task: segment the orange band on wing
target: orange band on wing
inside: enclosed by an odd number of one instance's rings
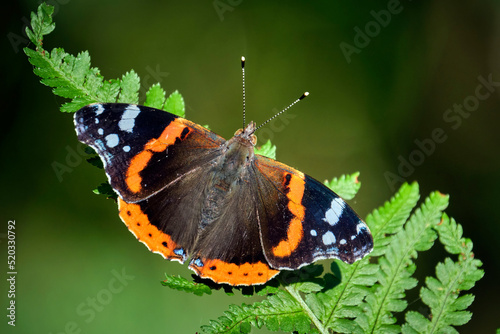
[[[272,248],[273,254],[278,257],[282,257],[289,256],[298,246],[303,237],[303,227],[302,223],[305,216],[305,208],[301,205],[303,194],[304,194],[305,184],[304,180],[296,176],[286,173],[285,174],[285,178],[287,174],[291,176],[290,181],[288,186],[289,190],[287,194],[288,200],[289,198],[288,207],[289,211],[294,215],[294,217],[289,224],[287,232],[287,238],[283,240],[276,246]]]
[[[139,174],[147,165],[153,154],[152,152],[148,151],[143,151],[138,154],[132,158],[131,162],[127,171],[126,182],[130,190],[135,193],[139,192],[142,188],[141,183],[142,179]]]
[[[215,283],[226,283],[232,285],[245,285],[264,284],[279,273],[279,271],[272,269],[266,264],[262,262],[250,263],[246,263],[239,265],[232,263],[228,263],[217,259],[211,260],[202,260],[203,266],[199,267],[191,263],[190,268],[194,270],[199,276],[212,279]]]
[[[169,124],[158,138],[152,139],[144,145],[144,150],[133,157],[127,171],[125,181],[131,192],[136,193],[140,192],[142,188],[141,184],[142,180],[140,173],[146,167],[153,155],[153,152],[160,152],[166,150],[167,147],[175,143],[176,139],[180,137],[185,128],[191,130],[187,127],[178,119]]]
[[[148,217],[141,209],[140,204],[127,203],[120,198],[119,199],[118,203],[119,207],[119,216],[132,233],[136,236],[138,240],[142,242],[153,252],[158,253],[168,259],[175,259],[183,262],[184,258],[173,251],[180,247],[172,240],[170,236],[161,231],[155,226],[151,224]]]

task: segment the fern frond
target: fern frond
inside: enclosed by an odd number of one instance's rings
[[[448,205],[448,196],[434,191],[425,201],[422,205],[410,218],[403,228],[391,239],[391,244],[386,247],[385,255],[379,258],[380,269],[377,273],[378,281],[370,290],[366,298],[366,314],[355,319],[365,332],[376,332],[393,333],[400,332],[400,326],[395,324],[396,320],[392,312],[402,312],[407,306],[407,301],[403,299],[407,290],[413,288],[417,285],[417,280],[412,277],[416,267],[413,261],[417,256],[417,252],[428,250],[433,244],[437,236],[433,228],[439,223],[442,212]]]
[[[391,242],[393,235],[400,231],[408,218],[411,212],[416,205],[420,197],[418,184],[415,182],[411,184],[403,184],[390,201],[385,203],[384,206],[377,209],[372,213],[367,216],[366,221],[371,231],[374,238],[374,248],[370,256],[379,256],[385,254],[385,249]]]
[[[42,44],[43,36],[48,34],[52,32],[55,27],[55,23],[52,22],[52,16],[54,12],[54,7],[41,3],[38,8],[37,13],[31,12],[31,28],[26,26],[26,33],[31,42],[35,44],[38,49]]]
[[[270,331],[277,331],[305,333],[318,333],[317,329],[311,325],[311,320],[297,301],[291,294],[284,290],[280,290],[274,295],[269,296],[266,300],[249,305],[243,304],[240,306],[230,305],[229,310],[224,312],[224,315],[215,320],[210,321],[209,325],[203,326],[202,329],[205,333],[249,333],[253,327],[261,328],[264,324]]]
[[[192,293],[199,296],[206,294],[211,295],[212,291],[208,285],[196,283],[188,280],[180,276],[166,275],[166,279],[160,283],[163,285],[176,290]]]
[[[441,242],[449,253],[459,255],[456,262],[448,258],[436,265],[436,277],[426,277],[426,287],[421,287],[420,294],[423,302],[430,307],[431,315],[428,319],[418,312],[412,311],[406,314],[406,323],[402,326],[403,333],[459,333],[451,326],[459,326],[468,322],[472,315],[467,309],[474,300],[474,296],[470,294],[460,295],[462,291],[470,290],[479,279],[483,277],[484,271],[479,269],[482,265],[481,261],[474,258],[472,250],[472,242],[468,239],[462,237],[462,226],[456,223],[454,219],[443,214],[441,222],[436,227]]]
[[[332,263],[332,272],[338,272],[337,277],[339,283],[332,289],[328,289],[324,292],[314,294],[306,295],[306,301],[312,306],[314,305],[319,318],[327,329],[342,333],[358,333],[362,332],[361,328],[352,319],[363,313],[363,310],[359,307],[367,292],[367,288],[376,282],[376,273],[379,267],[374,264],[370,264],[368,258],[364,258],[356,263],[349,265],[339,261]],[[338,266],[338,270],[334,267]]]
[[[356,322],[352,321],[353,317],[362,317],[363,311],[360,306],[367,293],[367,289],[377,281],[378,264],[369,264],[369,259],[365,258],[351,265],[338,261],[332,264],[332,272],[337,272],[335,265],[341,270],[337,275],[340,281],[336,287],[323,293],[307,297],[322,299],[325,306],[321,311],[320,319],[324,322],[326,327],[337,332],[345,333],[362,332],[361,328]],[[391,200],[368,216],[367,223],[372,231],[375,245],[382,243],[387,234],[393,233],[397,227],[401,228],[415,206],[418,199],[418,185],[415,183],[411,185],[403,185]],[[344,184],[346,179],[357,180],[357,172],[348,178],[342,177],[337,182]],[[331,184],[335,190],[336,185]]]
[[[91,66],[91,58],[87,51],[81,52],[76,56],[67,53],[61,48],[54,48],[50,53],[42,48],[43,37],[48,34],[54,29],[55,25],[52,21],[53,7],[42,3],[38,8],[37,13],[32,13],[31,20],[31,26],[26,29],[29,38],[36,46],[35,50],[26,47],[24,50],[30,62],[34,67],[33,72],[41,78],[41,83],[52,88],[54,94],[71,100],[62,105],[60,111],[65,112],[74,112],[87,104],[99,102],[117,102],[137,104],[139,100],[140,79],[136,73],[132,70],[128,72],[119,79],[105,80],[100,74],[99,69]],[[184,110],[183,99],[177,91],[176,96],[171,100],[176,108]],[[154,85],[151,89],[155,92],[159,89]],[[165,108],[163,104],[158,109]]]
[[[359,172],[356,172],[350,175],[343,175],[339,178],[334,178],[330,181],[326,180],[325,179],[324,184],[331,189],[341,197],[346,200],[350,200],[354,198],[361,186],[361,182],[358,181]]]

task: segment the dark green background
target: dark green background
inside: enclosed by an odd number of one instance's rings
[[[342,2],[324,1],[233,1],[230,9],[219,16],[212,1],[110,1],[54,0],[56,29],[44,42],[45,48],[61,47],[73,54],[86,49],[105,78],[117,78],[132,68],[146,81],[141,93],[158,80],[168,93],[178,88],[186,100],[188,119],[207,125],[228,139],[241,124],[241,84],[239,57],[247,57],[247,117],[260,123],[307,90],[312,95],[290,111],[287,125],[278,121],[269,127],[278,150],[278,159],[321,180],[360,170],[362,187],[352,205],[363,217],[395,193],[386,180],[386,172],[397,173],[401,157],[407,160],[418,148],[415,141],[429,139],[434,128],[442,128],[446,137],[406,179],[419,181],[423,197],[434,189],[452,195],[447,213],[463,225],[465,235],[473,240],[476,256],[484,262],[485,276],[472,291],[476,296],[471,323],[458,329],[464,333],[490,333],[500,325],[499,289],[499,166],[499,86],[454,130],[443,118],[447,109],[475,94],[479,76],[500,82],[500,6],[495,1],[401,1],[398,12],[348,63],[339,46],[343,42],[354,45],[355,27],[362,29],[374,18],[370,12],[387,9],[389,1]],[[136,241],[119,220],[115,204],[90,192],[104,177],[103,172],[76,158],[66,162],[69,151],[78,151],[71,115],[58,112],[63,99],[53,95],[49,88],[41,85],[23,53],[23,27],[30,12],[36,9],[38,1],[18,1],[2,14],[2,115],[0,136],[2,157],[0,173],[2,234],[9,219],[17,220],[17,325],[13,333],[61,333],[73,322],[85,333],[192,333],[225,310],[230,303],[252,302],[242,297],[229,297],[220,292],[202,298],[164,288],[159,283],[165,273],[190,276],[188,267],[165,261]],[[90,314],[77,311],[87,299],[105,295],[115,271],[123,270],[133,278],[88,322]],[[419,255],[417,271],[421,282],[446,255],[438,244],[433,251]],[[2,238],[1,326],[2,333],[6,327],[6,238]],[[73,171],[63,174],[61,183],[52,167],[54,161],[69,166]],[[409,292],[411,309],[421,310],[417,288]],[[12,44],[8,38],[17,38],[20,44]]]

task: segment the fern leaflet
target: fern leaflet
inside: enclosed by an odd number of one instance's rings
[[[406,314],[406,322],[402,328],[404,333],[459,333],[451,326],[459,326],[468,322],[473,314],[466,310],[474,300],[472,293],[460,296],[460,292],[471,289],[479,279],[483,277],[484,271],[479,269],[482,265],[481,261],[474,258],[472,251],[472,242],[468,239],[462,237],[462,227],[444,213],[442,219],[436,227],[441,242],[449,253],[458,255],[458,261],[447,258],[436,266],[436,277],[426,277],[426,287],[421,287],[420,294],[423,302],[430,307],[431,314],[430,319],[415,311],[411,311]]]

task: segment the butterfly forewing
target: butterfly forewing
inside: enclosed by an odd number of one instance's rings
[[[137,202],[150,196],[187,173],[195,166],[199,166],[213,158],[213,154],[225,140],[206,129],[194,123],[158,109],[134,105],[110,103],[106,104],[93,104],[80,109],[75,115],[74,119],[78,137],[80,141],[94,148],[102,159],[110,184],[119,195],[128,202]]]

